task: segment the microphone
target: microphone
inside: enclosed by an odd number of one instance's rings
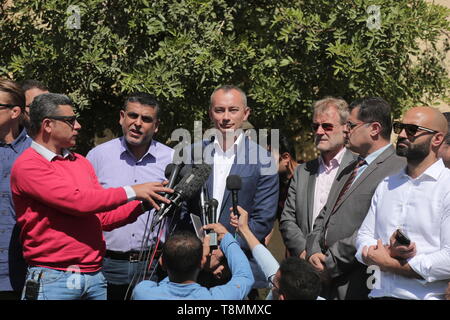
[[[239,218],[238,208],[237,210],[238,200],[238,191],[241,189],[242,185],[242,181],[240,176],[236,175],[231,175],[227,177],[226,184],[226,188],[231,191],[232,195],[232,199],[233,211],[234,215],[238,216]]]
[[[184,163],[177,164],[171,163],[166,166],[165,172],[165,176],[168,181],[169,181],[167,187],[168,188],[172,189],[174,186],[176,182],[181,169],[184,169]],[[163,202],[160,206],[160,210],[158,211],[158,215],[162,213],[165,209],[167,205],[167,204]],[[168,198],[169,197],[169,193],[165,193],[163,197]]]
[[[202,218],[203,223],[207,224],[211,223],[208,220],[209,207],[208,195],[205,191],[205,188],[206,187],[202,186],[200,196],[200,203]]]
[[[180,207],[183,201],[192,198],[200,189],[206,181],[210,174],[212,169],[210,165],[206,164],[201,164],[193,167],[191,171],[186,174],[175,187],[173,193],[168,196],[171,201],[162,212],[158,217],[157,224],[172,210]]]
[[[218,202],[216,199],[212,198],[209,202],[208,219],[210,222],[208,223],[216,223],[217,218],[217,214]],[[217,233],[212,230],[210,230],[208,234],[210,235],[210,248],[213,250],[217,248],[218,246],[218,242]]]

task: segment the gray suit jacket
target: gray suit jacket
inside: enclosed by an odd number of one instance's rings
[[[331,277],[331,283],[324,285],[323,291],[321,295],[328,299],[366,299],[368,294],[366,267],[358,262],[355,257],[356,250],[355,241],[358,230],[366,216],[371,203],[372,197],[378,184],[386,177],[399,171],[406,166],[406,159],[396,155],[394,147],[391,145],[373,161],[357,179],[343,196],[337,207],[333,210],[340,191],[344,185],[356,164],[356,161],[343,170],[332,188],[326,205],[317,218],[314,227],[313,232],[308,235],[306,248],[308,259],[313,253],[322,252],[326,255],[325,265]]]
[[[312,231],[312,224],[314,200],[314,195],[316,179],[319,167],[319,159],[314,159],[298,166],[295,171],[293,178],[290,184],[288,194],[280,220],[280,231],[285,244],[291,255],[297,256],[306,249],[306,235]],[[343,169],[345,168],[357,158],[348,148],[345,152],[336,176],[339,176]]]

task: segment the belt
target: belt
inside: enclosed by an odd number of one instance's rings
[[[123,260],[132,262],[145,261],[148,256],[150,252],[151,251],[146,251],[142,252],[141,259],[139,259],[140,253],[139,251],[135,251],[123,252],[116,251],[106,250],[105,257],[110,258],[116,260]],[[157,254],[161,251],[159,250],[158,249]]]

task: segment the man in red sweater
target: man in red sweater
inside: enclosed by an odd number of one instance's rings
[[[155,201],[170,202],[156,192],[174,192],[159,183],[151,183],[107,189],[102,188],[89,161],[79,154],[70,152],[68,148],[75,146],[77,136],[81,127],[72,108],[73,102],[65,95],[49,93],[38,96],[32,103],[30,117],[31,122],[30,134],[33,139],[31,146],[16,161],[12,169],[11,186],[18,224],[21,228],[21,237],[24,257],[29,266],[27,278],[22,298],[27,299],[51,300],[66,299],[106,299],[106,282],[101,272],[102,261],[105,251],[105,243],[102,233],[135,221],[149,206],[159,208]]]

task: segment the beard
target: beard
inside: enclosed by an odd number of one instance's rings
[[[409,161],[407,162],[419,163],[425,159],[429,155],[430,151],[430,145],[431,139],[429,139],[420,144],[415,144],[411,143],[408,139],[404,138],[399,138],[397,141],[396,151],[397,155],[404,157]],[[400,143],[403,144],[404,145],[400,145]]]

